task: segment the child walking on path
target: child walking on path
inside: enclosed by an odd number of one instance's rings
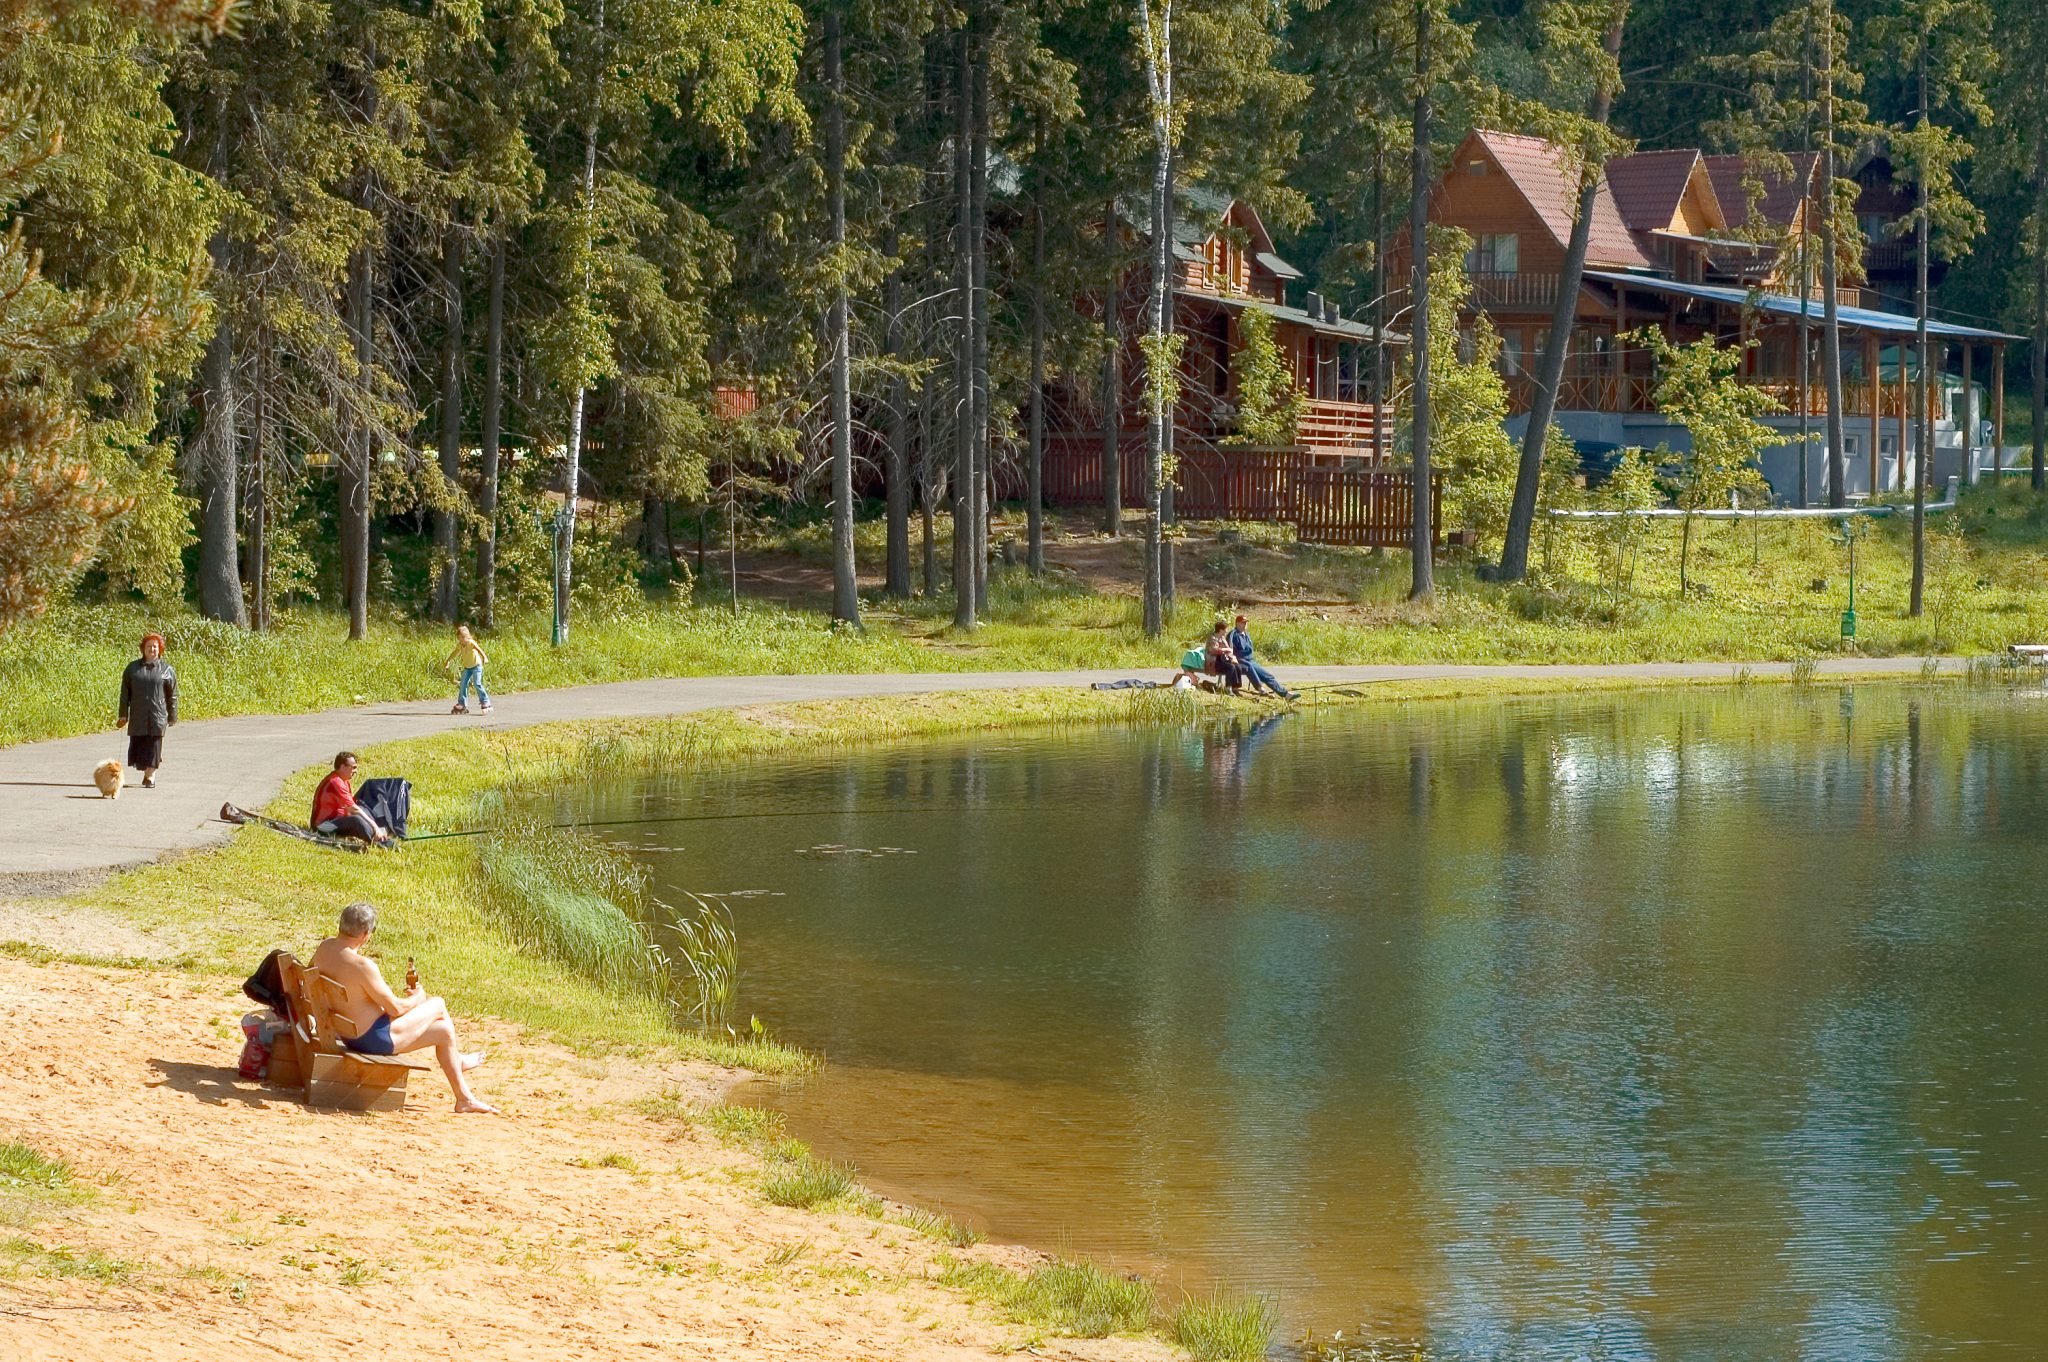
[[[466,701],[471,685],[475,687],[481,713],[490,713],[492,706],[483,682],[483,669],[487,656],[466,625],[457,625],[457,642],[443,666],[451,670],[461,667],[457,699],[451,712],[459,714],[468,712]]]

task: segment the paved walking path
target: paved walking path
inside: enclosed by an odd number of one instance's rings
[[[68,876],[123,868],[223,840],[231,829],[213,820],[224,801],[255,809],[269,804],[292,771],[331,759],[336,750],[463,727],[505,729],[558,720],[652,717],[751,704],[977,690],[1069,687],[1153,672],[1120,669],[1100,671],[834,675],[673,678],[499,694],[490,717],[450,715],[447,701],[399,702],[289,716],[256,715],[182,723],[167,735],[161,785],[144,791],[134,777],[119,800],[102,800],[90,782],[91,770],[101,759],[125,755],[125,734],[116,731],[0,748],[0,874],[20,892],[35,892]],[[1728,679],[1736,665],[1713,662],[1594,665],[1391,665],[1283,668],[1293,685],[1402,679],[1549,678]],[[1916,657],[1821,663],[1823,676],[1913,675],[1921,668]],[[1748,664],[1757,675],[1784,674],[1788,664]]]

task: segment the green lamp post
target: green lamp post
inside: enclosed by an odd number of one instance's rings
[[[1848,592],[1846,608],[1842,612],[1840,630],[1842,639],[1846,642],[1852,642],[1856,639],[1857,619],[1855,605],[1855,558],[1856,544],[1861,535],[1860,517],[1853,516],[1844,518],[1841,527],[1841,533],[1848,552]]]

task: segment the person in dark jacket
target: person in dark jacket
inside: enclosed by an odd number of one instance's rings
[[[176,677],[173,669],[163,658],[163,638],[153,631],[142,638],[140,659],[129,663],[122,677],[117,726],[126,728],[129,734],[128,765],[143,772],[142,788],[152,788],[161,761],[164,732],[177,721]]]
[[[1293,698],[1291,692],[1277,680],[1271,672],[1255,660],[1253,643],[1248,632],[1246,616],[1240,614],[1235,617],[1235,626],[1228,635],[1229,646],[1237,660],[1256,689],[1270,690],[1284,698]]]

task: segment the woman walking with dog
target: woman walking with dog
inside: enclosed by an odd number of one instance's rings
[[[142,788],[153,788],[155,775],[160,766],[164,732],[177,720],[176,679],[173,668],[162,658],[164,643],[161,635],[152,631],[141,639],[139,659],[129,663],[122,677],[117,726],[126,728],[129,734],[128,765],[143,772]]]

